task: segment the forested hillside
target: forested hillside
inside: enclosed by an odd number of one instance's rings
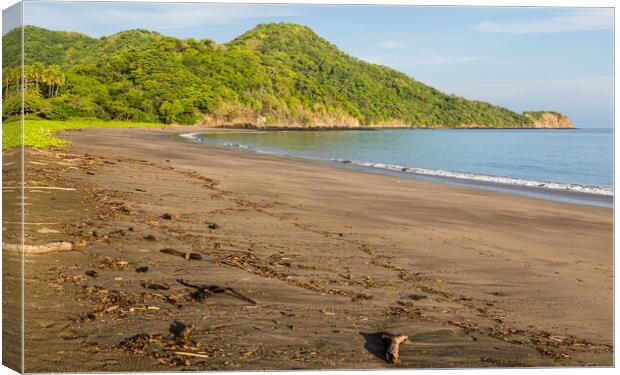
[[[287,23],[261,24],[226,44],[218,44],[208,39],[178,39],[143,30],[131,30],[98,39],[74,32],[52,31],[32,26],[25,27],[25,48],[26,112],[30,118],[61,119],[80,117],[96,117],[100,119],[191,124],[198,122],[214,125],[329,126],[431,126],[525,127],[536,126],[542,115],[538,112],[519,114],[504,108],[443,93],[391,68],[368,63],[347,55],[306,27]],[[19,81],[19,30],[14,30],[3,37],[3,115],[5,119],[19,113],[19,95],[16,89]],[[559,123],[571,124],[566,118],[558,114],[545,114],[546,126],[553,126],[556,116]]]

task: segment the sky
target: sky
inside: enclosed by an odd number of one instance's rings
[[[392,67],[445,92],[473,99],[483,100],[520,112],[527,110],[551,110],[567,114],[577,127],[613,127],[613,39],[614,17],[612,8],[464,7],[297,5],[177,3],[86,3],[45,1],[24,3],[24,23],[56,30],[79,31],[95,38],[134,28],[142,28],[177,37],[210,38],[221,44],[230,40],[261,23],[285,21],[306,25],[347,53],[367,61]],[[12,25],[5,21],[3,33]]]

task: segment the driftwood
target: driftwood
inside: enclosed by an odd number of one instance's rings
[[[24,254],[40,254],[45,253],[67,251],[71,251],[73,247],[72,243],[68,242],[54,242],[41,245],[29,245],[11,244],[3,243],[2,248],[7,251],[17,252],[21,252],[23,250]]]
[[[225,288],[215,285],[194,284],[187,282],[182,279],[177,279],[177,282],[184,286],[196,289],[196,291],[191,294],[192,298],[197,301],[203,301],[207,297],[214,294],[224,293],[234,297],[252,304],[256,306],[257,302],[247,297],[236,291],[232,288],[228,287]]]
[[[181,257],[187,260],[201,260],[202,258],[201,254],[189,252],[184,252],[170,248],[165,248],[160,250],[160,252],[164,253]]]
[[[382,335],[381,340],[387,345],[386,354],[386,361],[393,364],[397,364],[399,360],[399,350],[400,344],[407,340],[409,336],[403,335],[395,335],[386,333]]]
[[[177,355],[193,357],[199,358],[203,358],[208,359],[210,355],[197,353],[178,351],[174,351],[173,354]]]
[[[60,187],[48,186],[23,186],[24,189],[28,189],[47,190],[55,190],[70,191],[74,191],[77,189],[73,188]],[[3,186],[2,189],[7,189],[5,190],[12,189],[21,189],[21,186],[17,186],[13,187]]]

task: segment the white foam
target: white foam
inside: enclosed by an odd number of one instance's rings
[[[180,137],[196,142],[198,142],[203,143],[207,141],[202,138],[198,136],[205,133],[199,132],[194,132],[192,133],[185,133],[179,134]],[[235,147],[245,149],[249,149],[250,147],[246,145],[242,144],[233,143],[227,142],[218,142],[218,144],[229,147]]]
[[[395,171],[404,173],[451,178],[465,180],[476,181],[499,184],[538,188],[564,191],[580,193],[594,194],[608,196],[614,196],[613,188],[601,186],[538,181],[515,178],[494,176],[461,172],[457,172],[434,169],[416,168],[382,163],[364,162],[342,159],[332,159],[336,162],[358,166]]]
[[[199,132],[195,132],[191,133],[183,133],[179,134],[180,137],[194,141],[200,141],[200,138],[196,136],[202,133]]]

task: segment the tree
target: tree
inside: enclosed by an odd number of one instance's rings
[[[160,114],[165,123],[171,123],[177,119],[179,115],[183,113],[184,109],[182,103],[178,100],[173,100],[173,102],[165,101],[161,105],[159,109]]]

